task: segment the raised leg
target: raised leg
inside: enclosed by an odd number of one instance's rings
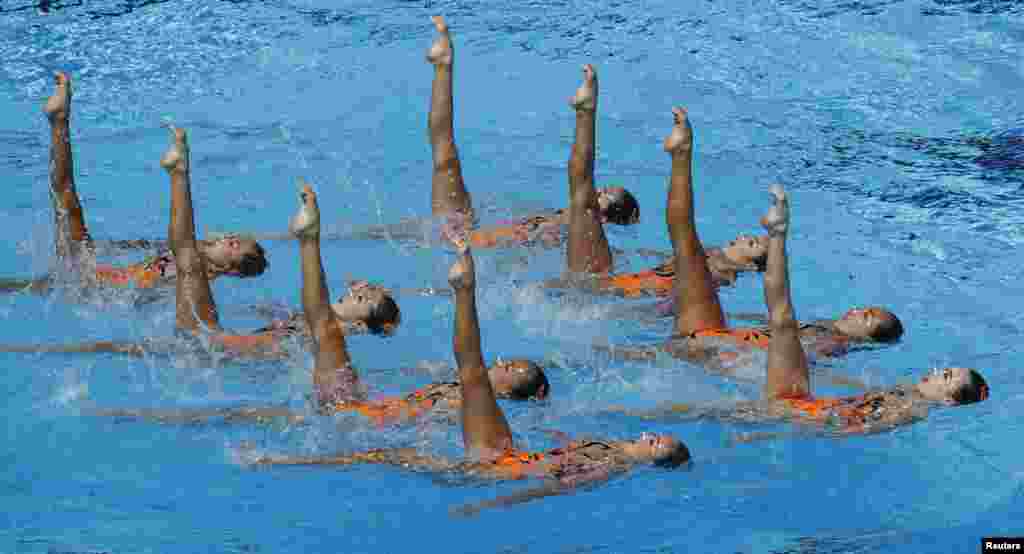
[[[676,285],[675,289],[677,309],[674,334],[686,336],[702,330],[726,328],[726,321],[712,277],[706,261],[706,255],[698,236],[694,220],[692,177],[692,130],[685,109],[673,107],[674,127],[664,142],[664,148],[671,156],[672,166],[666,213],[667,224],[675,255]]]
[[[70,114],[72,95],[71,81],[68,75],[61,71],[54,74],[55,89],[43,108],[51,127],[50,168],[50,178],[51,196],[54,208],[56,253],[59,259],[66,261],[73,260],[92,244],[84,220],[83,211],[75,188],[73,156],[70,141]]]
[[[428,52],[427,59],[434,67],[434,78],[432,88],[428,125],[433,157],[433,170],[431,203],[433,216],[455,213],[471,214],[472,209],[470,196],[465,187],[454,136],[453,115],[453,50],[447,25],[442,17],[434,16],[432,20],[437,30],[438,35]]]
[[[596,143],[596,114],[598,95],[598,81],[593,66],[587,64],[583,66],[584,79],[570,103],[576,113],[576,125],[575,138],[568,164],[568,173],[570,193],[569,203],[569,233],[567,249],[568,271],[575,273],[606,273],[612,269],[612,255],[603,227],[597,191],[594,186],[594,174]]]
[[[204,259],[197,247],[190,186],[189,148],[185,130],[171,127],[172,143],[159,162],[168,173],[171,181],[171,210],[168,237],[177,267],[176,290],[176,325],[178,329],[195,332],[205,329],[211,331],[220,330],[217,308],[212,293]]]
[[[302,303],[308,327],[312,335],[315,360],[314,383],[320,407],[325,408],[335,403],[352,399],[358,395],[359,381],[348,354],[343,328],[330,305],[330,298],[322,263],[320,248],[320,215],[316,195],[309,185],[304,184],[301,189],[299,210],[290,222],[289,230],[299,240],[300,248],[302,279]]]
[[[453,233],[452,240],[458,251],[458,258],[451,268],[449,274],[449,281],[455,293],[455,317],[453,345],[458,368],[463,401],[461,408],[463,438],[467,456],[486,459],[513,448],[512,433],[502,410],[498,405],[482,354],[478,316],[475,301],[475,266],[465,234]]]
[[[763,277],[765,298],[769,313],[769,323],[772,335],[767,352],[767,380],[765,390],[766,398],[804,397],[810,394],[808,361],[799,339],[799,324],[796,319],[790,292],[786,246],[789,218],[788,200],[781,185],[772,185],[773,204],[761,222],[769,233],[766,270]]]

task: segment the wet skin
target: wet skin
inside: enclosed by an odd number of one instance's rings
[[[454,293],[455,305],[453,344],[458,370],[462,401],[460,407],[466,461],[454,463],[409,449],[378,450],[337,456],[293,457],[262,456],[252,461],[256,465],[346,465],[368,463],[395,465],[408,468],[442,472],[452,471],[489,479],[516,479],[526,477],[543,477],[551,481],[536,493],[524,496],[529,499],[569,492],[581,485],[603,481],[642,462],[675,466],[689,460],[689,453],[683,444],[670,437],[646,435],[635,441],[581,441],[544,453],[529,454],[516,450],[510,426],[500,406],[484,363],[475,298],[475,269],[468,234],[462,226],[451,226],[444,229],[456,252],[456,259],[450,269],[448,279]],[[498,499],[498,503],[522,501],[515,499]]]
[[[800,331],[791,297],[786,246],[790,217],[787,195],[779,184],[771,188],[773,203],[761,222],[769,235],[768,258],[763,280],[771,338],[767,348],[766,380],[762,403],[752,403],[729,409],[708,411],[685,405],[677,404],[640,414],[646,417],[684,413],[689,417],[712,415],[719,417],[734,417],[739,414],[760,419],[769,418],[784,418],[812,424],[838,436],[846,436],[881,432],[925,418],[930,408],[977,402],[988,397],[988,387],[977,373],[967,368],[949,368],[934,371],[915,384],[848,397],[834,398],[817,398],[812,396],[808,358],[800,340]],[[856,318],[875,317],[870,314],[854,314]],[[973,393],[964,389],[973,387]]]
[[[42,108],[51,127],[50,166],[50,187],[54,213],[56,254],[64,273],[76,271],[82,274],[84,284],[123,287],[149,288],[172,284],[177,276],[175,256],[166,252],[140,263],[119,267],[95,262],[96,246],[87,229],[83,210],[74,180],[74,164],[70,134],[71,105],[73,96],[71,79],[66,73],[58,72],[54,75],[54,91]],[[211,279],[224,274],[242,277],[261,275],[268,265],[263,250],[257,242],[251,239],[232,235],[213,240],[198,241],[198,250],[205,259]],[[49,276],[27,281],[25,287],[8,286],[4,289],[28,289],[35,292],[49,290]]]

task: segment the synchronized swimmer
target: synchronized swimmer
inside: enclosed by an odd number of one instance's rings
[[[569,492],[582,485],[604,481],[639,464],[652,464],[660,467],[673,468],[690,461],[690,452],[683,443],[669,436],[646,433],[633,440],[588,440],[570,441],[561,447],[542,452],[527,452],[516,449],[511,429],[498,403],[484,364],[475,299],[475,267],[467,237],[452,236],[458,257],[448,273],[455,300],[454,342],[462,401],[460,407],[466,460],[454,461],[420,453],[412,449],[378,449],[360,453],[307,457],[263,456],[253,461],[254,466],[382,464],[433,472],[456,472],[482,479],[510,479],[539,478],[548,481],[542,488],[526,495],[527,499]]]
[[[731,409],[714,408],[706,410],[686,404],[675,404],[647,411],[631,412],[645,418],[674,417],[682,413],[689,417],[728,417],[738,414],[766,419],[784,418],[821,428],[840,436],[881,432],[922,419],[934,407],[966,405],[984,400],[989,396],[989,388],[984,378],[976,370],[960,367],[937,369],[924,376],[917,383],[840,398],[816,397],[811,393],[808,358],[800,339],[802,334],[791,299],[786,242],[791,220],[788,199],[781,185],[771,187],[773,203],[761,222],[768,232],[768,255],[764,281],[764,295],[767,306],[771,340],[767,344],[766,382],[763,402],[738,406]]]
[[[74,167],[70,137],[70,123],[72,96],[72,80],[64,73],[60,72],[55,75],[55,91],[43,107],[51,128],[50,169],[50,183],[55,223],[56,255],[67,269],[78,269],[85,280],[115,286],[134,286],[138,288],[147,288],[174,283],[180,270],[173,252],[162,252],[142,262],[123,267],[94,263],[93,242],[87,229],[74,178]],[[254,240],[234,235],[228,235],[214,240],[196,241],[196,248],[211,279],[224,275],[247,277],[262,275],[268,265],[263,248]]]
[[[881,432],[922,419],[931,408],[976,403],[989,397],[989,386],[978,371],[957,366],[934,371],[913,384],[837,398],[814,397],[810,388],[810,356],[839,356],[858,343],[899,341],[904,325],[884,307],[855,308],[836,319],[799,323],[792,300],[786,246],[790,225],[789,201],[781,185],[771,186],[772,204],[760,221],[764,235],[741,235],[721,248],[703,248],[694,221],[693,132],[686,109],[672,108],[673,126],[662,144],[671,161],[665,218],[673,250],[670,258],[646,272],[617,274],[605,224],[632,225],[639,222],[639,206],[632,194],[620,187],[597,188],[594,178],[599,87],[596,68],[586,63],[581,84],[568,102],[575,115],[575,133],[567,165],[568,208],[488,227],[478,227],[470,193],[465,185],[454,135],[453,112],[454,47],[447,23],[439,16],[431,18],[437,34],[425,57],[434,70],[427,125],[432,156],[430,214],[440,223],[441,239],[455,248],[455,260],[447,274],[454,302],[452,341],[458,381],[430,383],[402,396],[372,397],[352,362],[345,337],[357,333],[394,335],[402,319],[398,305],[389,290],[365,281],[352,282],[346,294],[332,305],[321,254],[321,211],[313,187],[300,181],[298,210],[288,223],[288,237],[297,244],[301,277],[301,310],[246,335],[222,328],[210,281],[223,275],[252,278],[269,267],[264,250],[256,240],[235,234],[201,241],[196,236],[191,187],[190,145],[185,130],[171,126],[171,144],[158,162],[169,177],[171,204],[165,249],[148,240],[113,241],[114,246],[157,249],[155,256],[123,268],[96,262],[97,246],[87,229],[76,187],[70,140],[71,78],[63,72],[55,74],[55,89],[43,108],[51,128],[50,189],[54,213],[57,272],[76,276],[83,285],[146,289],[174,284],[176,332],[199,347],[234,356],[282,357],[286,339],[301,335],[313,356],[311,400],[316,417],[356,414],[379,426],[427,419],[459,420],[465,457],[453,461],[408,447],[329,455],[293,456],[262,453],[249,458],[253,467],[379,464],[432,472],[456,473],[484,480],[540,479],[542,485],[465,509],[464,513],[572,492],[581,486],[601,483],[643,464],[675,469],[692,461],[686,444],[671,436],[646,433],[635,439],[573,440],[561,432],[562,446],[537,452],[520,449],[498,399],[529,401],[549,398],[551,386],[541,365],[527,359],[501,359],[490,365],[485,362],[476,302],[476,271],[472,249],[565,244],[566,260],[561,282],[629,297],[647,295],[671,297],[673,335],[663,346],[615,348],[614,353],[630,359],[655,357],[659,352],[717,369],[737,360],[739,351],[757,349],[767,353],[763,400],[726,409],[705,410],[678,403],[643,411],[612,410],[652,418],[689,415],[726,417],[741,412],[763,420],[786,419],[840,436]],[[164,422],[306,420],[312,416],[282,407],[256,405],[202,410],[98,410],[97,415]],[[742,272],[761,272],[767,316],[740,315],[758,326],[730,327],[717,289],[735,284]],[[0,351],[107,352],[147,355],[148,344],[104,341],[69,345],[3,346]],[[46,291],[53,275],[34,281],[0,281],[0,289]]]
[[[314,330],[312,348],[315,357],[314,380],[317,401],[316,410],[322,414],[358,413],[379,424],[393,423],[425,416],[456,412],[462,402],[462,389],[454,382],[432,383],[404,396],[369,399],[350,361],[344,338],[345,334],[336,313],[326,306],[328,296],[320,255],[320,212],[316,195],[310,186],[304,185],[299,193],[300,205],[289,226],[291,233],[299,240],[301,254],[303,314],[307,328]],[[549,383],[541,367],[532,361],[523,359],[510,359],[497,361],[487,369],[488,380],[497,397],[515,400],[542,399],[548,395]],[[203,420],[216,419],[242,421],[284,417],[294,421],[304,419],[302,415],[282,408],[245,406],[236,408],[209,410],[122,410],[100,411],[99,414],[124,419],[150,419],[159,421],[192,423]]]
[[[736,350],[723,349],[723,345],[739,349],[767,349],[772,340],[771,328],[729,326],[719,298],[717,283],[698,235],[694,219],[692,171],[693,145],[693,131],[686,111],[681,108],[673,108],[674,127],[662,146],[671,158],[671,172],[666,213],[667,225],[674,252],[674,282],[673,291],[674,314],[673,335],[665,344],[656,347],[618,348],[613,353],[620,357],[632,359],[649,359],[664,351],[676,357],[717,367],[736,359]],[[809,347],[818,355],[826,357],[844,354],[852,344],[860,342],[891,342],[903,335],[902,323],[890,312],[882,308],[853,309],[837,320],[801,325],[797,332],[811,343]],[[766,243],[766,264],[771,241],[770,236]]]

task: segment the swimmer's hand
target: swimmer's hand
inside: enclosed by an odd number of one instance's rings
[[[692,151],[692,128],[689,121],[687,112],[684,108],[678,107],[672,107],[674,123],[673,128],[669,135],[664,141],[663,146],[664,150],[670,154]]]
[[[316,194],[308,184],[300,180],[301,185],[299,195],[299,208],[295,215],[290,219],[289,226],[289,232],[296,237],[300,239],[306,239],[318,237],[320,232],[320,217]]]
[[[789,221],[789,213],[787,196],[781,184],[772,184],[769,191],[773,198],[773,204],[765,215],[760,220],[761,225],[773,236],[783,236],[787,233]]]
[[[172,142],[165,154],[160,158],[160,164],[168,173],[179,172],[187,172],[189,161],[189,149],[185,130],[169,124],[167,126],[171,133]]]
[[[448,279],[450,284],[454,290],[472,290],[475,286],[475,268],[473,258],[471,253],[467,234],[462,231],[451,231],[448,235],[449,240],[451,241],[457,252],[457,258],[450,269]]]

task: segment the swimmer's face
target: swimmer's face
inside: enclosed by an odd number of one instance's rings
[[[606,188],[598,189],[598,202],[602,212],[604,214],[611,205],[621,200],[624,195],[625,189],[621,187],[610,187]]]
[[[234,235],[229,235],[201,243],[203,254],[214,270],[221,273],[243,277],[248,277],[261,275],[269,265],[262,247],[255,240]]]
[[[726,258],[735,263],[742,265],[751,265],[762,266],[767,256],[767,237],[762,236],[758,237],[746,235],[740,235],[721,249]]]
[[[897,317],[886,309],[877,307],[851,309],[835,322],[834,327],[843,334],[851,338],[868,341],[888,342],[897,340],[903,333],[902,325]]]
[[[598,202],[603,219],[610,223],[620,225],[630,225],[639,222],[639,206],[634,196],[622,187],[610,187],[598,189]]]
[[[496,396],[500,398],[523,399],[535,398],[540,399],[545,398],[548,393],[549,385],[543,370],[536,364],[528,360],[520,359],[503,360],[496,363],[487,371]]]
[[[959,403],[955,398],[956,392],[970,385],[971,379],[971,369],[957,367],[934,370],[923,378],[915,387],[922,396],[929,400],[953,405]]]
[[[636,463],[650,463],[662,467],[675,467],[688,461],[690,457],[689,451],[684,444],[670,436],[660,435],[652,433],[643,433],[639,440],[627,441],[620,444],[622,451]]]
[[[389,333],[400,323],[400,314],[397,304],[386,289],[362,280],[351,282],[348,293],[332,305],[334,312],[342,321],[364,327],[372,333]]]

